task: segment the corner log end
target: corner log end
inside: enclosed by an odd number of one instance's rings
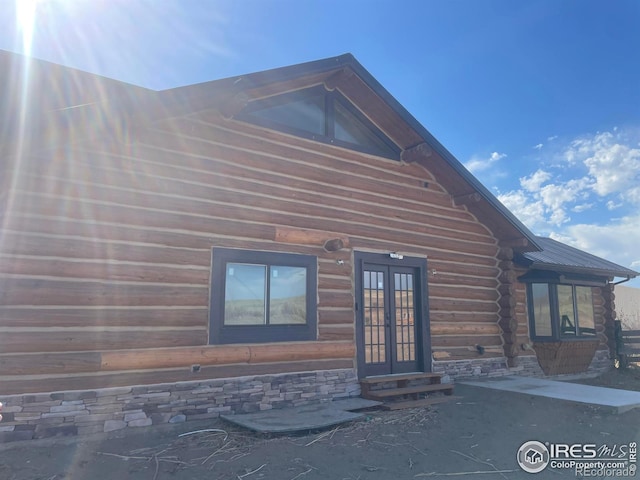
[[[329,77],[324,80],[324,86],[327,91],[332,91],[341,86],[345,82],[354,75],[354,71],[349,68],[344,68],[329,76]]]
[[[455,205],[458,206],[471,204],[480,202],[482,198],[480,194],[476,192],[472,192],[472,193],[454,196],[453,199]]]
[[[419,144],[409,148],[405,149],[401,154],[401,160],[406,163],[412,163],[416,162],[421,159],[425,159],[431,156],[433,152],[430,146],[425,142]]]
[[[345,247],[345,243],[342,238],[337,238],[335,239],[327,240],[324,245],[324,250],[328,252],[332,252],[340,250],[344,248]]]

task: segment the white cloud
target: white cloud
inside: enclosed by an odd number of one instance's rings
[[[540,195],[547,206],[554,210],[561,208],[564,204],[574,202],[585,197],[585,191],[589,186],[589,180],[586,178],[579,178],[555,184],[550,184],[543,186],[540,190]]]
[[[551,184],[543,187],[540,192],[539,196],[546,208],[546,211],[549,216],[548,221],[555,225],[560,225],[570,220],[564,208],[564,204],[571,202],[575,199],[575,192],[565,188],[560,184]]]
[[[547,141],[551,142],[552,141],[557,139],[559,137],[556,135],[552,136],[547,137]]]
[[[545,166],[519,178],[519,188],[503,194],[498,194],[498,198],[524,223],[536,233],[546,235],[629,268],[640,270],[640,167],[639,128],[620,128],[579,137],[564,145],[559,141],[545,146]],[[572,222],[571,215],[575,216],[580,223]],[[609,212],[614,210],[618,215],[616,219]],[[549,143],[558,137],[548,137]],[[640,279],[634,282],[640,287]]]
[[[544,144],[540,143],[536,145],[532,148],[539,150],[541,150],[543,148]]]
[[[587,192],[590,185],[589,179],[585,177],[571,180],[548,183],[552,178],[551,172],[540,169],[528,176],[520,178],[521,190],[512,191],[497,197],[524,223],[532,229],[548,229],[550,225],[559,226],[571,220],[568,211],[580,211],[574,204],[578,202],[584,204],[588,197]]]
[[[619,208],[623,206],[623,203],[621,202],[614,202],[613,200],[609,200],[608,202],[607,200],[606,206],[608,210],[613,210]]]
[[[535,192],[539,191],[542,185],[546,182],[551,179],[551,175],[549,172],[539,169],[533,174],[527,177],[520,177],[520,185],[526,190],[530,192]]]
[[[574,164],[579,161],[587,167],[589,176],[594,180],[593,189],[599,196],[605,196],[616,193],[620,194],[623,198],[637,203],[640,199],[640,149],[631,147],[624,143],[625,139],[623,134],[616,132],[615,135],[609,132],[603,132],[591,137],[582,138],[572,142],[570,146],[565,152],[565,157],[570,163]]]
[[[508,155],[496,152],[492,152],[488,158],[484,158],[474,155],[465,165],[466,168],[473,173],[485,170],[489,168],[494,164]]]
[[[563,148],[559,146],[564,162],[551,164],[519,179],[520,189],[498,196],[529,228],[546,231],[571,223],[570,213],[578,214],[587,212],[593,215],[619,208],[625,208],[622,214],[630,207],[640,206],[640,149],[632,147],[640,136],[640,129],[634,130],[629,129],[610,132],[601,132],[575,139]]]
[[[542,225],[546,224],[545,209],[541,200],[533,200],[526,192],[520,191],[512,191],[507,193],[498,195],[498,199],[521,221],[528,226],[532,228],[538,225]]]
[[[594,203],[587,203],[583,204],[577,205],[572,208],[572,211],[579,213],[590,210],[594,205]]]
[[[633,187],[626,191],[621,197],[625,200],[634,205],[640,205],[640,185]]]

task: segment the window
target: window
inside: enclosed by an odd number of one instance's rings
[[[587,338],[595,336],[595,323],[593,306],[592,291],[591,287],[565,284],[530,283],[527,290],[528,296],[529,319],[533,338],[540,340],[559,340],[583,337]]]
[[[312,134],[321,136],[325,135],[325,99],[323,94],[315,94],[314,95],[304,96],[300,98],[289,98],[290,101],[283,103],[275,102],[271,100],[262,105],[258,104],[251,110],[251,114],[265,123],[273,122],[285,127],[292,129],[298,129]]]
[[[550,321],[551,317],[550,302],[549,289],[547,284],[531,284],[531,304],[532,308],[530,310],[533,319],[535,335],[548,337],[552,336],[552,326]]]
[[[317,260],[314,256],[218,248],[214,248],[211,284],[210,344],[233,343],[257,343],[277,341],[312,340],[316,339],[317,299]]]
[[[236,118],[259,125],[319,141],[393,159],[399,159],[400,150],[394,142],[390,139],[341,94],[336,91],[328,92],[322,86],[293,92],[251,102]]]
[[[577,335],[590,335],[592,336],[596,334],[595,325],[595,319],[593,305],[592,291],[591,287],[577,286],[575,288],[576,307],[576,311],[579,322],[576,323]]]

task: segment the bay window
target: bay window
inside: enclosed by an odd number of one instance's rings
[[[574,338],[593,338],[596,332],[593,306],[592,287],[569,284],[538,283],[534,282],[528,284],[527,289],[529,319],[532,339],[539,340],[564,340]]]

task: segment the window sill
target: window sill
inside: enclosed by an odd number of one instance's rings
[[[588,342],[592,341],[599,342],[598,336],[585,336],[583,337],[569,337],[551,338],[539,337],[531,339],[535,343],[541,343],[539,344],[548,343],[577,343]]]

